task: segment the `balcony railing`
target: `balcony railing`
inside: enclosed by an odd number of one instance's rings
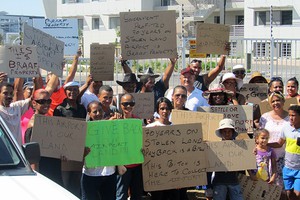
[[[233,37],[243,37],[244,35],[244,25],[231,25],[230,30],[230,36]]]

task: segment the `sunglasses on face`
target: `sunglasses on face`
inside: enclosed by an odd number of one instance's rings
[[[121,105],[125,107],[131,106],[129,107],[131,107],[135,106],[135,102],[122,102]]]
[[[183,94],[175,94],[176,99],[177,98],[181,97],[182,98],[187,98],[187,95]]]
[[[197,63],[201,64],[203,62],[200,60],[194,59],[190,62],[193,63]]]
[[[241,71],[234,71],[233,74],[238,75],[244,75],[245,73],[245,71],[243,70],[239,70]]]
[[[37,100],[33,100],[39,104],[51,104],[52,100],[50,99],[41,99]]]

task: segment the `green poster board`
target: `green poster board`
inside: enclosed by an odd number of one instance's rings
[[[90,147],[90,152],[85,158],[85,163],[86,167],[91,168],[102,166],[110,166],[143,163],[144,159],[141,151],[142,147],[142,132],[142,121],[139,119],[123,119],[121,120],[113,120],[93,121],[87,122],[87,126],[86,147]]]

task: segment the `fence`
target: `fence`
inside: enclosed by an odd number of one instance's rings
[[[231,39],[231,50],[230,55],[227,56],[224,72],[231,71],[232,67],[237,64],[243,64],[247,70],[247,75],[244,82],[248,82],[251,76],[252,72],[257,71],[261,72],[267,79],[269,79],[274,76],[279,76],[283,78],[284,83],[290,78],[294,76],[299,80],[300,78],[300,51],[297,50],[300,48],[300,39],[276,39],[272,40],[268,39]],[[150,60],[138,60],[130,61],[129,65],[134,73],[141,73],[149,67],[153,68],[155,72],[162,75],[169,62],[169,59],[154,59]],[[180,56],[175,67],[170,83],[170,87],[173,87],[179,84],[179,73],[181,69],[186,67],[193,58],[185,57]],[[89,72],[89,58],[80,58],[78,69],[75,80],[84,83]],[[218,61],[218,56],[213,55],[209,55],[205,58],[200,58],[203,62],[202,73],[208,73],[211,69],[215,67]],[[120,63],[116,57],[115,68],[115,80],[123,80],[123,72]],[[188,47],[179,47],[179,55],[185,55],[180,53],[181,51],[188,52]],[[68,62],[64,76],[67,75],[68,68],[71,64],[72,59],[67,59]],[[113,86],[117,86],[114,80],[110,82],[106,82],[103,84],[108,84]],[[220,81],[218,76],[215,82]],[[116,87],[116,93],[120,88]]]

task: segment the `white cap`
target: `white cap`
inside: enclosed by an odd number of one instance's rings
[[[228,79],[234,79],[236,80],[238,89],[240,89],[243,85],[243,81],[242,79],[236,78],[236,76],[232,73],[228,72],[230,73],[225,73],[222,78],[222,83],[223,85],[225,80],[226,81]]]
[[[244,66],[239,64],[240,65],[237,65],[233,66],[232,71],[244,70],[245,72],[245,70]]]
[[[66,83],[63,87],[65,89],[68,87],[74,86],[78,86],[79,88],[80,84],[77,82],[74,81]]]
[[[219,123],[219,127],[215,132],[215,133],[218,137],[222,137],[221,133],[220,132],[221,129],[230,128],[230,129],[234,129],[234,132],[232,136],[233,138],[237,137],[238,134],[235,129],[234,125],[234,121],[232,119],[226,118],[224,119],[222,119]]]

